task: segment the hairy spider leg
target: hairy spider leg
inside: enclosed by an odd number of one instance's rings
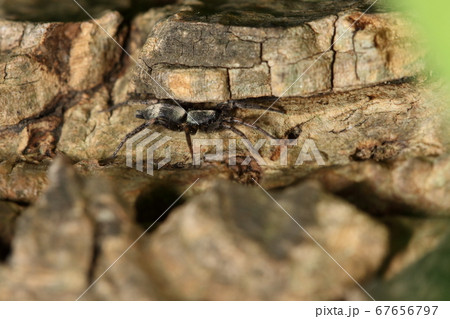
[[[129,139],[143,130],[147,127],[155,123],[155,120],[151,120],[142,124],[137,127],[132,131],[128,133],[125,137],[120,143],[116,149],[111,157],[111,158],[115,158],[120,150],[128,139]]]
[[[111,106],[104,110],[99,111],[99,113],[108,112],[110,112],[120,107],[134,103],[138,103],[147,105],[156,103],[159,101],[156,99],[148,99],[144,100],[129,100],[115,104]]]
[[[104,110],[99,111],[98,113],[109,112],[110,112],[122,106],[127,105],[128,105],[130,101],[126,101],[124,102],[118,103],[111,106]]]
[[[193,152],[193,148],[192,144],[191,135],[189,132],[189,127],[185,125],[183,125],[183,129],[185,133],[187,143],[190,151],[192,161],[194,156]],[[163,118],[158,118],[160,119],[155,119],[155,124],[159,124],[167,127],[168,126],[168,122],[167,119]]]
[[[224,124],[222,126],[227,129],[233,132],[238,135],[244,139],[248,140],[247,136],[241,131],[238,129],[232,126],[231,126]]]
[[[222,125],[222,126],[227,129],[242,137],[244,139],[248,140],[247,136],[241,131],[238,129],[232,126],[229,126],[225,124]]]
[[[191,133],[190,135],[188,127],[185,127],[184,130],[186,138],[186,141],[188,145],[190,152],[192,161],[194,159],[193,146],[192,147]]]
[[[238,118],[232,117],[228,118],[225,118],[224,121],[228,123],[235,123],[252,128],[256,130],[257,130],[270,138],[275,140],[276,138],[266,131],[260,127],[259,126],[248,123]]]
[[[272,107],[264,107],[257,104],[246,102],[238,102],[236,101],[231,103],[232,107],[230,108],[236,107],[234,108],[249,109],[263,110],[265,111],[274,112],[282,114],[286,114],[286,112],[282,110],[276,109],[275,109]]]

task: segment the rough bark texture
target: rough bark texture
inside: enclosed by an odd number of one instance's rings
[[[0,289],[0,299],[63,300],[74,300],[86,289],[88,284],[116,259],[131,243],[134,235],[130,218],[126,212],[130,209],[117,200],[106,183],[102,183],[97,180],[83,181],[60,159],[49,172],[50,186],[46,192],[33,207],[25,210],[17,220],[15,238],[12,249],[13,253],[6,268],[1,271],[1,277],[8,278]],[[145,272],[133,258],[135,251],[129,255],[131,262],[125,262],[108,274],[106,280],[93,290],[98,294],[94,299],[153,299],[151,282],[146,279]],[[128,286],[130,281],[135,283],[131,288],[118,291],[116,287]]]
[[[352,7],[349,1],[331,3],[327,11],[315,12],[310,12],[309,20],[305,17],[281,21],[273,17],[267,17],[263,28],[260,24],[251,25],[252,19],[241,25],[242,20],[235,20],[234,14],[245,13],[244,7],[232,12],[225,11],[206,18],[194,9],[188,9],[158,23],[147,40],[140,55],[140,65],[136,69],[136,85],[139,90],[154,92],[158,98],[172,98],[192,102],[220,101],[265,96],[305,96],[334,91],[342,91],[415,75],[424,68],[421,59],[423,51],[419,50],[417,36],[406,19],[396,13],[369,13],[363,16],[356,5]],[[303,2],[297,10],[307,9],[308,5]],[[254,12],[253,20],[264,18]]]
[[[288,216],[281,215],[276,206],[267,196],[256,189],[225,184],[217,185],[173,214],[164,226],[151,236],[146,238],[85,295],[90,299],[275,299],[344,298],[347,286],[352,285],[351,279],[292,223]],[[24,211],[17,220],[15,238],[9,263],[0,275],[8,278],[7,284],[1,286],[0,299],[76,299],[90,281],[96,278],[127,248],[138,234],[132,230],[131,216],[127,212],[126,206],[101,182],[80,180],[71,168],[60,159],[50,170],[50,186],[41,199],[31,208]],[[343,260],[344,266],[358,278],[363,278],[379,266],[386,252],[387,238],[384,227],[350,205],[330,195],[326,195],[316,183],[305,183],[280,194],[277,198],[288,210],[304,207],[295,213],[294,218],[301,219],[311,234],[335,252],[335,257]],[[172,258],[185,260],[185,268]],[[20,281],[23,287],[19,292],[15,288]],[[309,195],[299,199],[298,192]],[[337,274],[331,278],[327,277],[330,271]],[[331,281],[336,289],[327,289]],[[329,214],[329,208],[334,206],[334,214]],[[364,235],[369,231],[373,235],[369,238]],[[315,265],[322,265],[318,273]],[[239,214],[245,210],[247,214]]]
[[[326,165],[342,164],[365,159],[385,160],[403,156],[436,155],[443,153],[445,141],[443,137],[439,108],[428,100],[432,90],[426,86],[407,83],[387,85],[338,94],[307,98],[288,98],[278,101],[276,107],[285,110],[286,114],[268,112],[261,117],[258,124],[279,138],[297,139],[295,145],[289,146],[287,167],[294,166],[306,140],[314,141]],[[49,155],[45,150],[50,149],[63,153],[75,160],[101,160],[111,155],[121,139],[130,131],[143,122],[133,117],[135,111],[146,107],[139,103],[116,110],[112,115],[100,111],[107,107],[108,93],[104,87],[74,105],[61,116],[63,125],[59,126],[50,126],[58,132],[58,139],[53,138],[47,133],[49,117],[44,118],[22,130],[15,130],[16,126],[1,133],[3,146],[0,155],[5,159],[13,157],[31,159],[40,159]],[[171,138],[169,146],[173,150],[171,164],[190,168],[192,163],[184,134],[159,127],[152,128]],[[285,166],[280,159],[280,146],[272,145],[267,140],[261,150],[266,165],[262,169],[281,169]],[[239,137],[231,132],[224,131],[211,134],[198,133],[193,137],[197,139],[212,138],[238,138],[237,155],[246,157],[249,153]],[[254,110],[236,111],[237,116],[252,124],[263,112]],[[258,132],[244,127],[242,128],[254,145],[261,138],[266,137]],[[314,161],[307,161],[297,168],[303,171],[318,164]],[[224,140],[224,162],[228,162],[228,142]],[[115,162],[120,166],[124,163],[125,148]],[[155,151],[155,158],[163,158],[164,149]],[[269,107],[271,102],[260,100],[259,105]],[[212,151],[210,147],[204,147],[202,155]]]
[[[155,260],[150,265],[159,276],[160,287],[174,299],[253,300],[292,300],[316,298],[321,299],[344,299],[348,287],[355,283],[289,218],[269,197],[258,189],[251,189],[226,183],[215,186],[186,205],[174,211],[167,221],[150,237],[148,261]],[[360,281],[379,266],[387,250],[386,229],[347,203],[324,193],[316,182],[299,184],[274,196],[287,211],[293,212],[292,218],[299,220],[309,233],[328,250],[333,251],[335,258]],[[185,265],[177,264],[176,259],[185,260]],[[184,278],[185,284],[181,287],[176,285]],[[366,236],[366,232],[371,232],[371,237]]]
[[[357,280],[378,299],[428,299],[448,299],[448,286],[429,279],[434,264],[441,277],[449,275],[438,256],[448,252],[450,204],[450,160],[448,153],[450,131],[445,121],[448,108],[447,86],[422,72],[424,51],[416,48],[421,44],[406,17],[378,6],[358,19],[370,4],[366,1],[181,1],[177,4],[151,9],[125,21],[118,12],[103,12],[96,21],[69,22],[21,22],[31,14],[2,5],[0,25],[0,283],[0,299],[71,300],[81,297],[86,300],[247,299],[300,299],[349,300],[370,298],[256,185],[256,181]],[[208,162],[203,155],[214,152],[213,146],[201,146],[201,166],[193,166],[184,134],[157,127],[150,128],[170,138],[171,161],[152,176],[126,166],[124,149],[113,162],[105,162],[126,134],[143,122],[134,115],[147,104],[138,100],[109,112],[101,112],[113,105],[138,96],[168,98],[167,92],[186,108],[217,109],[217,102],[240,98],[267,108],[275,101],[263,97],[284,95],[272,107],[286,114],[238,108],[233,114],[249,123],[255,122],[276,137],[294,141],[288,148],[265,141],[259,152],[266,165],[252,161],[244,142],[231,132],[197,133],[194,139],[222,138],[225,158]],[[86,294],[82,294],[195,180],[195,184]],[[430,295],[410,295],[404,290],[421,291],[410,278],[432,283]],[[264,136],[254,130],[240,126],[254,146]],[[313,141],[325,165],[319,165],[312,153],[302,148]],[[237,137],[236,163],[229,163],[230,143]],[[134,1],[114,1],[116,8],[130,8]],[[162,147],[153,154],[156,164],[166,155]],[[417,277],[420,266],[429,271]],[[131,58],[116,45],[123,45]]]

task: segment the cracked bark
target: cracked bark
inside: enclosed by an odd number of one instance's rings
[[[342,36],[342,43],[333,45],[329,54],[330,64],[316,63],[325,67],[326,72],[311,69],[307,74],[324,80],[304,79],[309,83],[331,90],[345,75],[345,64],[339,63],[340,56],[347,54],[348,40],[352,52],[358,35],[365,31],[364,37],[380,38],[379,33],[387,28],[390,20],[402,26],[406,24],[398,14],[376,13],[365,16],[363,21],[351,26],[358,14],[348,8],[341,13],[323,14],[314,20],[283,26],[258,27],[238,24],[224,25],[207,21],[188,13],[186,6],[170,6],[165,8],[151,10],[133,21],[129,27],[121,25],[121,17],[110,12],[99,20],[122,43],[126,43],[132,55],[140,58],[144,65],[169,92],[174,93],[165,83],[173,85],[190,100],[208,101],[195,106],[201,108],[215,108],[213,101],[251,96],[278,95],[274,92],[274,67],[284,75],[283,68],[311,62]],[[112,114],[98,113],[113,103],[124,101],[129,93],[137,93],[144,87],[152,89],[155,85],[140,68],[134,66],[102,32],[92,22],[30,25],[13,22],[3,22],[6,27],[18,30],[19,35],[3,40],[5,68],[11,64],[8,60],[12,52],[37,56],[36,64],[29,65],[34,69],[41,66],[51,76],[55,75],[59,86],[54,98],[49,102],[32,109],[35,114],[11,119],[8,107],[2,111],[4,121],[0,137],[0,158],[40,162],[59,153],[65,154],[75,161],[96,161],[108,157],[123,136],[141,122],[134,118],[134,110],[144,107],[139,104],[115,110]],[[302,98],[296,97],[282,98],[275,107],[286,110],[286,116],[268,112],[260,119],[260,125],[280,138],[292,135],[293,131],[301,127],[298,144],[290,150],[292,154],[298,153],[306,139],[313,139],[329,165],[342,164],[365,159],[386,160],[411,156],[441,154],[444,148],[440,128],[432,124],[440,112],[426,101],[428,85],[419,82],[401,81],[394,84],[375,86],[338,94],[329,94]],[[181,60],[176,58],[177,47],[169,44],[176,41],[202,46],[206,38],[215,41],[205,53],[211,56],[207,67],[201,50],[197,57],[186,53]],[[220,53],[221,44],[225,51],[231,42],[236,49],[243,43],[257,44],[256,62],[266,61],[255,69],[244,52],[235,51],[242,56],[223,58]],[[179,133],[163,131],[172,138],[171,147],[177,150],[172,162],[184,167],[190,167],[190,160],[184,138]],[[390,30],[397,40],[390,44],[394,36],[381,36],[382,40],[357,40],[376,51],[371,45],[385,49],[399,42],[398,38],[409,41],[403,28]],[[109,64],[96,65],[96,58],[87,59],[84,65],[88,70],[99,68],[96,82],[90,79],[90,73],[80,70],[78,55],[85,53],[108,58]],[[265,145],[262,150],[263,158],[268,159],[269,166],[257,170],[262,173],[283,168],[275,160],[279,149]],[[250,122],[257,118],[259,111],[242,110],[237,112],[238,116]],[[63,45],[58,57],[50,50],[60,37]],[[3,83],[3,90],[17,94],[16,83]],[[15,98],[19,105],[7,103],[21,110],[28,100]],[[364,66],[365,70],[376,67],[375,74],[384,68],[384,64],[368,65]],[[238,155],[246,157],[247,149],[238,142]],[[260,137],[257,133],[243,129],[253,141]],[[226,132],[207,135],[211,137],[234,137]],[[299,171],[307,172],[315,166],[304,165]],[[38,30],[39,39],[34,39],[29,30]],[[269,106],[269,101],[256,99],[261,106]],[[170,33],[173,29],[180,33],[180,40]],[[51,82],[40,80],[36,85],[51,85]],[[354,89],[359,83],[348,83],[347,89]],[[195,77],[201,85],[197,87],[190,82]],[[122,153],[115,165],[123,165]],[[225,17],[229,13],[218,13],[218,17]],[[195,137],[205,138],[206,134],[199,134]],[[22,48],[24,42],[33,45]],[[276,91],[280,92],[286,88],[280,86]],[[187,32],[192,28],[200,32]],[[343,31],[350,26],[348,34]],[[70,30],[67,35],[61,30]]]
[[[153,76],[158,77],[162,71],[164,75],[161,81],[165,91],[177,99],[193,102],[221,101],[229,99],[229,91],[241,93],[231,98],[248,98],[262,96],[309,96],[327,92],[343,91],[412,76],[421,71],[423,67],[421,60],[424,52],[418,48],[420,44],[407,19],[396,13],[371,13],[361,16],[357,6],[352,7],[335,5],[331,10],[335,10],[335,14],[312,16],[310,21],[298,21],[292,24],[288,23],[282,27],[249,26],[227,18],[233,14],[227,11],[217,13],[214,19],[204,20],[202,15],[188,14],[183,11],[159,22],[145,44],[140,55],[140,60],[145,62]],[[265,81],[254,72],[253,77],[243,78],[240,82],[234,81],[228,92],[213,91],[214,85],[209,87],[197,80],[189,71],[194,67],[200,71],[226,67],[229,72],[235,69],[255,68],[265,61],[269,67],[270,89],[256,95],[250,84],[255,81],[261,86]],[[167,94],[158,88],[144,76],[136,74],[135,84],[139,90],[152,91],[160,98],[168,98]],[[196,33],[204,34],[205,30],[216,33],[210,42],[208,37],[197,37]],[[152,69],[156,65],[170,65],[170,70]],[[248,42],[259,44],[262,49],[247,47]],[[188,94],[177,89],[180,86],[190,89]],[[363,63],[359,63],[358,55],[365,57]],[[184,44],[195,49],[184,51]],[[358,67],[365,78],[360,79]],[[228,25],[215,22],[226,20]],[[351,68],[355,76],[347,74]],[[347,55],[352,57],[354,61],[349,61]],[[295,85],[289,88],[296,79]],[[181,50],[182,58],[177,50]],[[203,93],[210,91],[209,95]],[[350,46],[346,43],[350,40]],[[255,60],[259,56],[260,61]]]

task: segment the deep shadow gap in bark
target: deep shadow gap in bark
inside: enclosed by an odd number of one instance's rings
[[[79,8],[73,0],[64,1],[54,0],[37,0],[30,2],[25,6],[19,6],[13,1],[7,0],[1,5],[4,12],[3,18],[16,21],[45,22],[76,22],[89,20],[85,13]],[[78,3],[95,18],[100,17],[106,10],[114,10],[120,12],[127,22],[140,13],[144,13],[153,7],[161,7],[166,5],[175,3],[177,0],[132,0],[128,1],[108,0],[77,0]]]
[[[12,252],[12,243],[14,236],[14,231],[17,219],[20,215],[22,210],[31,204],[27,202],[17,201],[10,201],[2,199],[3,202],[11,202],[17,204],[21,208],[17,211],[7,220],[2,219],[3,225],[0,225],[0,263],[8,262],[8,259]]]
[[[156,221],[180,195],[177,189],[172,185],[161,182],[144,189],[137,198],[135,204],[136,216],[135,218],[137,223],[145,229],[146,229]],[[150,232],[154,231],[169,215],[177,206],[183,204],[184,200],[181,198],[173,207],[163,215],[149,231]]]

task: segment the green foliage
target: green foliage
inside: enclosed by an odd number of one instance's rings
[[[428,1],[420,0],[390,0],[392,5],[407,12],[417,23],[426,43],[428,44],[430,50],[429,61],[434,72],[436,72],[450,80],[450,20],[448,17],[450,10],[450,2],[447,0],[432,0]]]
[[[391,280],[378,286],[372,293],[377,300],[450,300],[450,232],[435,250],[427,254],[415,263],[407,268]]]

